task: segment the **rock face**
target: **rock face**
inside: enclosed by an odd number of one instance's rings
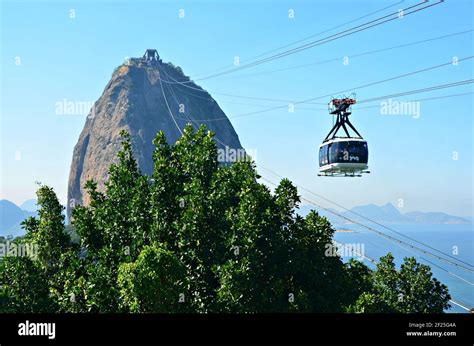
[[[158,131],[163,130],[169,143],[174,143],[180,135],[178,128],[183,129],[188,122],[196,128],[202,123],[215,133],[216,142],[222,151],[227,150],[243,151],[238,136],[224,113],[211,95],[191,81],[183,73],[180,68],[160,60],[157,53],[152,57],[146,53],[144,58],[133,58],[115,69],[111,79],[89,114],[78,141],[74,149],[68,184],[68,200],[67,213],[70,218],[71,206],[75,204],[89,204],[83,189],[87,180],[92,179],[96,181],[100,190],[103,189],[110,164],[116,161],[116,155],[121,146],[120,132],[123,128],[131,134],[134,153],[142,173],[151,174],[153,168],[152,155],[154,148],[152,141]]]

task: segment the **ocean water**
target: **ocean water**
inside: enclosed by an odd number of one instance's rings
[[[377,260],[389,252],[394,255],[398,268],[405,257],[416,257],[417,261],[430,266],[434,277],[449,287],[450,294],[453,300],[468,308],[474,308],[474,273],[470,272],[424,253],[385,238],[361,226],[352,224],[335,225],[336,229],[350,230],[353,232],[336,232],[334,237],[337,242],[344,244],[357,244],[363,251],[365,256]],[[443,252],[457,259],[474,265],[474,230],[472,224],[386,224],[385,226]],[[382,227],[368,223],[367,225],[377,230],[435,254],[439,253]],[[452,307],[445,312],[458,313],[468,313],[465,309],[451,303]],[[364,263],[373,269],[374,265],[365,259]],[[348,261],[350,254],[344,254],[343,259]]]

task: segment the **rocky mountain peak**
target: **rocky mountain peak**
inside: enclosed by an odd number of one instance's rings
[[[101,96],[95,103],[88,116],[73,153],[68,186],[68,216],[70,216],[71,206],[78,204],[89,204],[83,189],[87,180],[94,179],[98,184],[99,190],[103,189],[110,164],[116,159],[116,155],[120,148],[120,132],[123,128],[130,133],[134,147],[134,153],[141,171],[146,174],[151,174],[153,166],[152,159],[153,146],[152,141],[158,131],[163,130],[169,143],[173,143],[181,136],[178,128],[183,129],[186,124],[190,123],[196,128],[202,123],[214,133],[219,148],[228,150],[243,151],[238,136],[229,120],[212,96],[185,76],[182,70],[171,63],[163,63],[155,49],[147,49],[143,57],[129,59],[115,69]]]

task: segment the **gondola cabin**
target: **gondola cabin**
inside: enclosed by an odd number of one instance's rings
[[[352,105],[356,103],[355,98],[344,98],[331,99],[329,106],[330,114],[337,116],[336,122],[331,130],[319,148],[319,171],[318,175],[323,176],[361,176],[361,173],[369,173],[368,168],[368,147],[367,143],[351,123],[347,117],[351,114],[350,110]],[[344,131],[345,137],[336,136],[340,129]],[[352,130],[355,135],[351,136],[348,130]]]
[[[368,168],[368,146],[366,141],[361,138],[335,138],[327,141],[320,145],[319,150],[319,171],[320,175],[333,175],[354,176],[366,171]]]

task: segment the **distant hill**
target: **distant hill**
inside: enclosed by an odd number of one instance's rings
[[[352,220],[360,222],[366,221],[363,217],[371,219],[375,221],[387,223],[403,223],[436,224],[467,224],[472,223],[472,219],[455,216],[439,212],[412,212],[402,213],[390,203],[380,206],[372,204],[359,206],[352,208],[351,211],[338,212],[333,209],[327,208]],[[330,212],[306,205],[302,205],[299,210],[298,213],[303,216],[307,215],[311,209],[315,209],[323,216],[327,217],[333,224],[341,224],[348,223],[348,221]],[[356,215],[355,213],[362,215],[360,216]]]
[[[439,212],[414,212],[400,213],[398,209],[388,202],[387,204],[380,206],[372,204],[357,206],[350,210],[372,220],[385,223],[403,223],[426,224],[468,224],[472,223],[472,217],[464,218]],[[0,236],[5,236],[12,235],[13,237],[24,235],[24,230],[21,229],[20,223],[29,216],[35,216],[37,208],[35,198],[24,202],[20,207],[8,200],[0,200]],[[311,210],[315,209],[322,216],[326,217],[333,224],[337,226],[350,223],[348,221],[334,214],[335,213],[359,222],[366,222],[364,218],[360,217],[349,211],[340,212],[334,209],[330,208],[326,210],[307,205],[300,205],[296,212],[302,216],[306,216]],[[67,224],[67,218],[65,214],[66,220]]]
[[[27,200],[20,205],[20,208],[23,210],[32,212],[36,212],[38,208],[36,199],[30,199],[28,200]]]
[[[390,203],[384,204],[386,205],[378,206],[373,204],[358,206],[351,209],[351,211],[362,215],[369,218],[373,219],[377,221],[394,222],[403,222],[403,217],[399,210]],[[354,213],[346,212],[343,214],[349,217],[354,218]],[[359,220],[361,218],[356,218]]]
[[[443,213],[437,212],[411,212],[403,214],[404,218],[411,220],[416,223],[427,223],[448,224],[457,224],[472,223],[472,221],[467,219]]]
[[[35,216],[37,212],[33,211],[24,210],[12,202],[7,200],[0,200],[0,236],[6,236],[10,235],[14,236],[20,236],[24,234],[24,230],[21,229],[20,223],[25,219],[31,216]]]

